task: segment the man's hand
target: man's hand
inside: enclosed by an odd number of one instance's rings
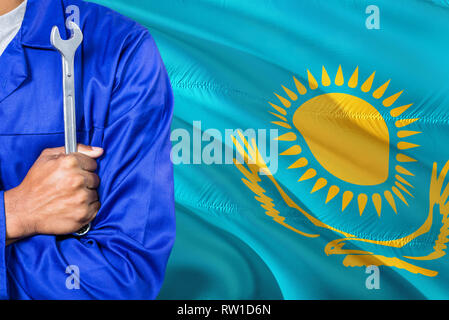
[[[66,155],[63,147],[59,148],[45,149],[33,165],[20,185],[4,193],[6,218],[6,236],[8,244],[19,239],[37,234],[50,234],[59,235],[73,233],[94,219],[100,207],[96,189],[99,184],[99,178],[94,172],[97,167],[96,159],[102,155],[104,149],[82,145],[78,145],[78,152]]]

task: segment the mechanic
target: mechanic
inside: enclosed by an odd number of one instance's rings
[[[107,8],[79,0],[1,0],[0,5],[0,299],[155,299],[161,286],[168,257],[174,242],[175,226],[172,164],[170,160],[171,143],[169,139],[173,105],[172,91],[166,71],[153,39],[146,28]],[[77,19],[84,38],[75,56],[76,114],[78,152],[65,155],[61,54],[49,43],[52,26],[57,26],[63,39],[70,38],[71,31],[66,25],[69,18]],[[79,236],[74,233],[88,223],[92,226],[87,234]],[[69,8],[75,8],[79,16],[75,17]]]

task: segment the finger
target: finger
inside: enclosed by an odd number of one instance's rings
[[[77,160],[78,164],[82,170],[93,172],[94,171],[97,169],[97,161],[84,154],[80,153],[73,153],[67,156],[75,157]]]
[[[99,147],[87,146],[82,144],[78,144],[78,152],[87,156],[94,159],[100,157],[103,153],[103,149]]]
[[[95,190],[91,190],[91,192],[89,192],[88,197],[87,203],[90,205],[95,202],[98,202],[99,198],[98,200],[98,194]]]
[[[58,147],[56,148],[47,148],[42,151],[41,155],[48,156],[54,156],[62,154],[66,153],[65,152],[65,148],[63,147]]]
[[[91,222],[96,216],[101,207],[101,205],[99,201],[96,201],[92,203],[89,205],[90,218],[89,216],[88,222]]]
[[[84,171],[81,173],[85,179],[85,186],[90,189],[95,189],[99,186],[100,180],[98,176],[94,173],[88,171]]]

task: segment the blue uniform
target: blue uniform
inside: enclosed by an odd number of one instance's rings
[[[171,144],[169,139],[173,102],[171,89],[167,74],[153,39],[145,28],[119,14],[98,5],[75,0],[28,0],[26,13],[21,29],[0,58],[0,297],[4,299],[151,299],[156,297],[163,279],[166,263],[174,241],[175,227],[172,165],[170,159]],[[52,26],[57,25],[64,39],[71,33],[65,26],[66,9],[70,4],[79,7],[79,23],[85,37],[75,57],[75,70],[77,113],[77,137],[79,143],[105,148],[105,153],[98,161],[98,174],[101,180],[98,192],[102,206],[92,225],[91,231],[83,237],[42,235],[33,236],[5,247],[5,230],[4,191],[19,185],[43,149],[63,146],[64,139],[61,55],[50,45],[50,34]],[[79,290],[76,285],[76,275],[70,273],[79,269]]]

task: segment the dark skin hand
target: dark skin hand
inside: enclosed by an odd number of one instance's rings
[[[95,159],[103,155],[103,149],[78,144],[78,152],[66,155],[63,147],[45,149],[33,165],[20,185],[4,193],[6,224],[6,246],[18,240],[38,234],[63,235],[75,232],[94,219],[100,207],[96,189],[99,185],[100,179],[94,172],[98,166]]]

